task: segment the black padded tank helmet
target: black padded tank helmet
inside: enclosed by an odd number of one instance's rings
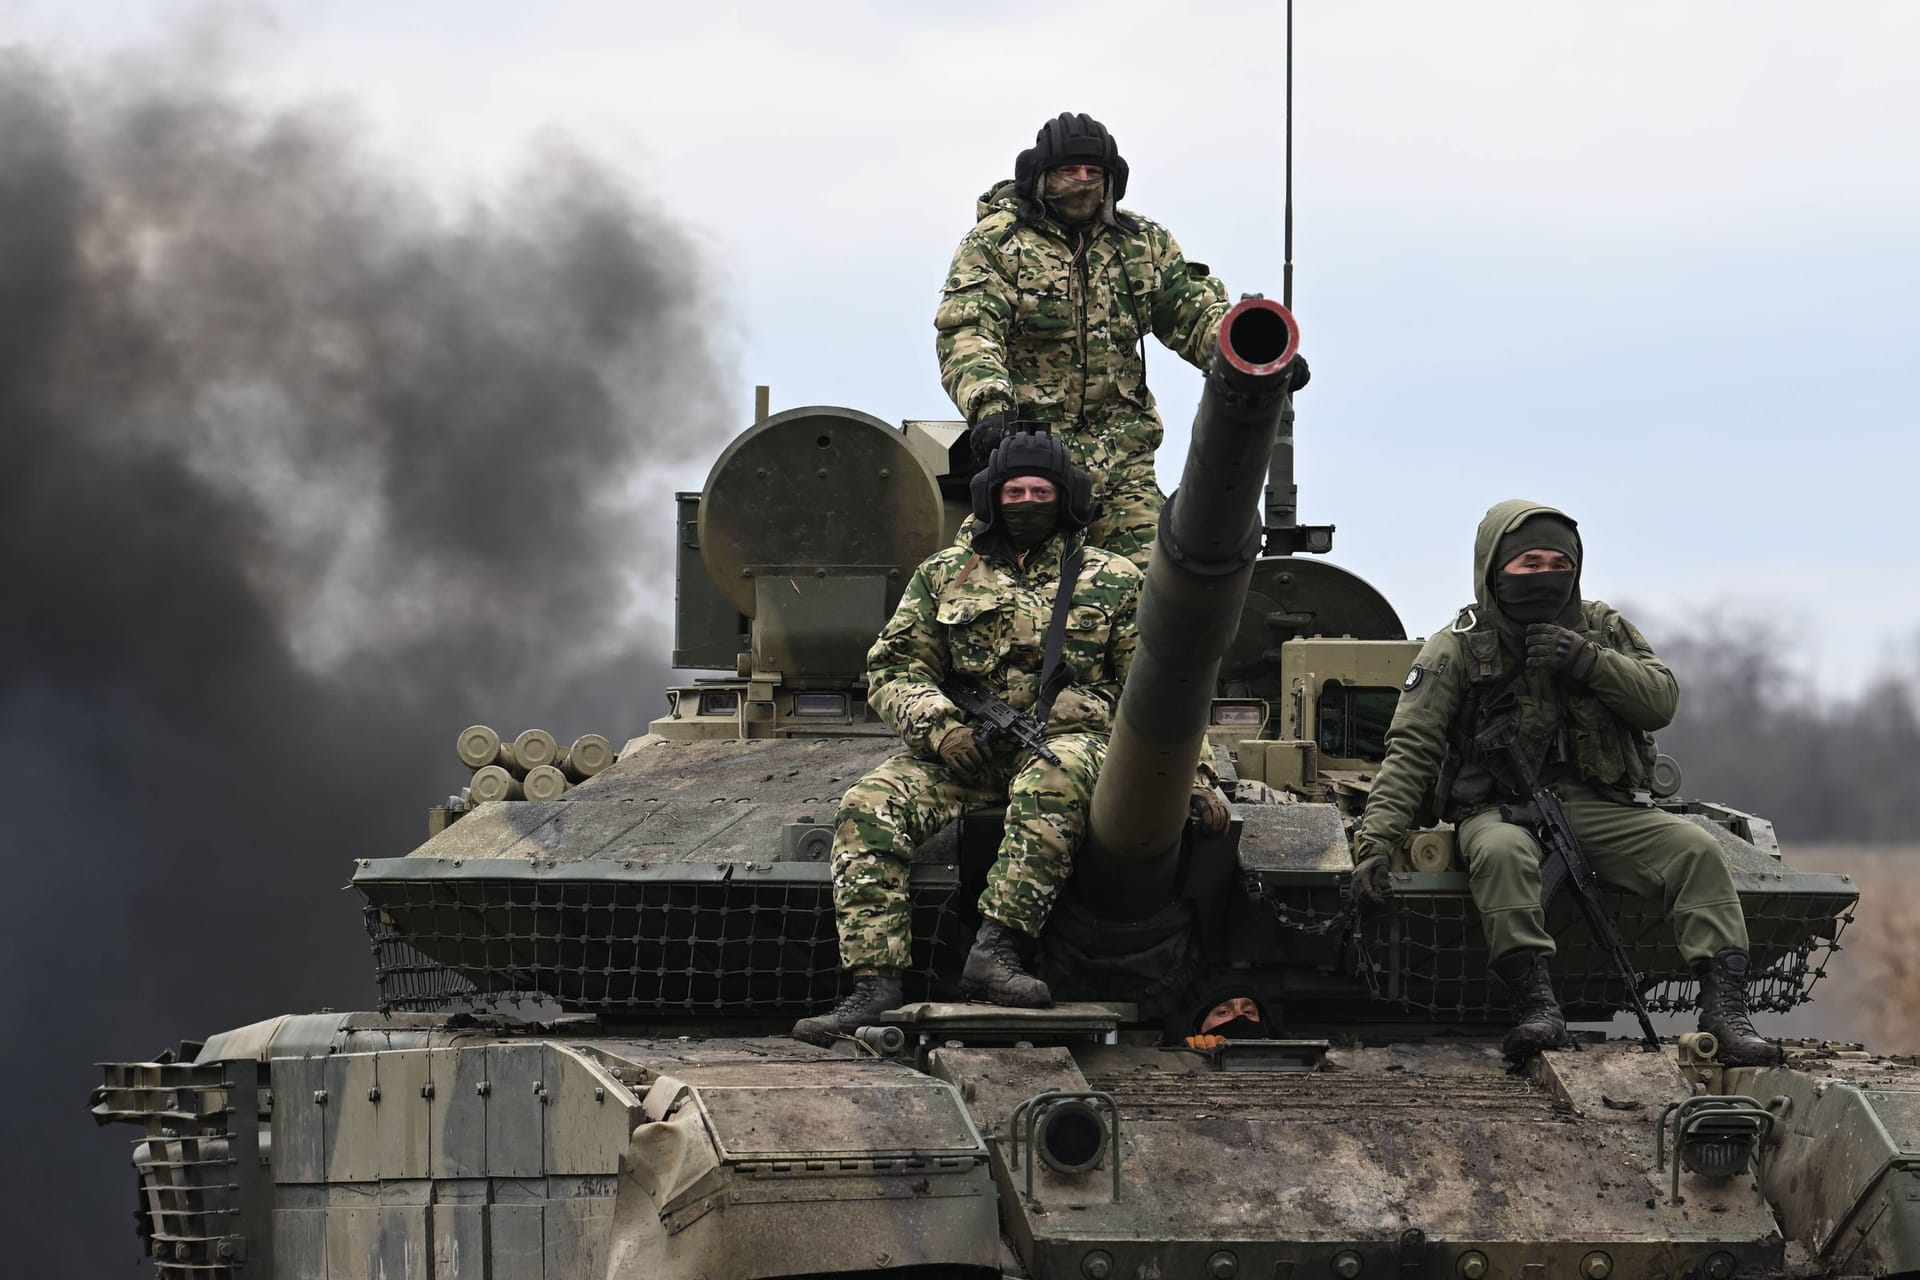
[[[1051,479],[1060,492],[1059,530],[1066,534],[1087,528],[1096,514],[1090,473],[1073,463],[1064,444],[1048,431],[1022,431],[1006,435],[971,481],[971,507],[979,526],[974,539],[1004,536],[1005,530],[999,519],[999,489],[1005,481],[1016,476],[1033,475]]]
[[[1130,169],[1106,127],[1085,113],[1064,113],[1040,126],[1034,146],[1021,152],[1016,159],[1014,180],[1016,193],[1032,205],[1039,205],[1040,178],[1050,169],[1069,163],[1099,164],[1109,176],[1108,198],[1115,205],[1124,197]]]

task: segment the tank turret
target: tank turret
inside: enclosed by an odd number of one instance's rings
[[[953,535],[959,520],[941,485],[958,425],[913,423],[903,432],[855,409],[810,405],[764,416],[722,451],[700,491],[679,494],[674,666],[711,673],[669,691],[669,711],[649,728],[669,737],[752,738],[844,731],[851,726],[884,733],[865,713],[865,654],[902,593],[914,565]]]

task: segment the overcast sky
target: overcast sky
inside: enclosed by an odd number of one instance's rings
[[[1338,523],[1335,558],[1385,590],[1414,634],[1434,630],[1467,595],[1472,527],[1491,501],[1519,494],[1565,506],[1588,535],[1587,592],[1672,617],[1717,607],[1773,616],[1799,638],[1800,658],[1843,687],[1920,628],[1920,583],[1910,530],[1920,384],[1913,299],[1920,291],[1920,182],[1914,162],[1920,6],[1901,3],[1301,3],[1296,16],[1296,306],[1316,378],[1298,402],[1303,520]],[[950,416],[932,354],[931,312],[949,254],[973,220],[975,196],[1004,175],[1043,118],[1085,109],[1110,125],[1133,169],[1129,205],[1161,221],[1235,290],[1280,293],[1283,10],[1278,4],[731,4],[315,3],[224,11],[243,82],[270,98],[332,97],[450,201],[499,187],[534,136],[556,128],[618,168],[694,230],[720,286],[711,322],[737,356],[737,380],[724,390],[745,426],[754,382],[772,383],[776,406],[843,403],[889,419]],[[202,10],[172,4],[0,0],[5,39],[74,60],[186,37]],[[1199,375],[1159,351],[1150,371],[1170,432],[1160,472],[1176,477]]]

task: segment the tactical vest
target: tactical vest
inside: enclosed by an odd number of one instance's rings
[[[1524,676],[1522,656],[1502,654],[1497,629],[1485,623],[1460,634],[1469,687],[1449,736],[1448,756],[1437,798],[1441,814],[1453,819],[1510,798],[1473,752],[1470,741],[1496,715],[1513,715],[1522,749],[1538,774],[1550,778],[1561,763],[1583,779],[1604,788],[1623,791],[1646,789],[1657,753],[1652,735],[1628,724],[1583,687],[1569,681],[1559,681],[1553,694],[1544,694]],[[1582,601],[1582,635],[1594,646],[1632,654],[1632,645],[1613,611],[1601,603]]]

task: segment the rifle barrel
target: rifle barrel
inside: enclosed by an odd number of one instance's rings
[[[1556,794],[1538,782],[1517,742],[1508,744],[1509,764],[1530,790],[1529,802],[1514,813],[1533,827],[1536,839],[1542,844],[1546,855],[1542,869],[1541,907],[1544,911],[1561,885],[1570,885],[1578,906],[1597,944],[1607,951],[1620,977],[1648,1047],[1656,1051],[1661,1047],[1640,989],[1642,979],[1601,896],[1602,885],[1586,859]]]

